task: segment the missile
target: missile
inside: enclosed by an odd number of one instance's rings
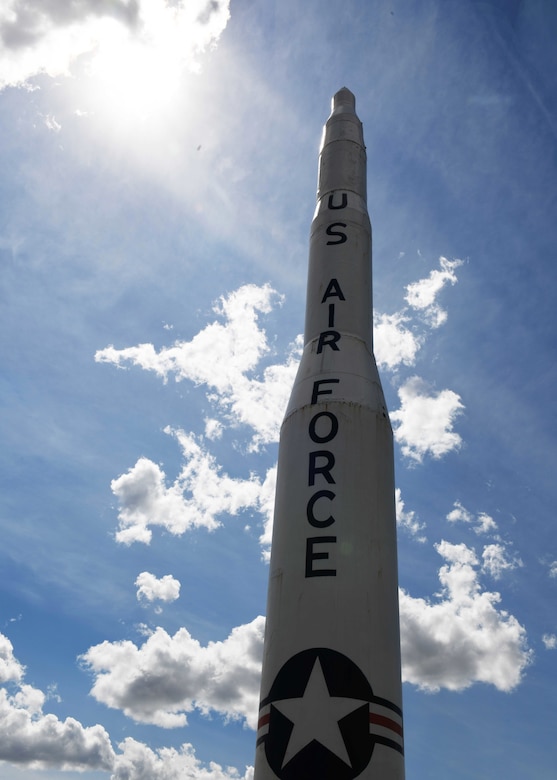
[[[404,780],[404,767],[393,443],[392,431],[373,352],[372,327],[371,229],[366,200],[366,154],[361,123],[355,112],[355,97],[346,87],[334,94],[331,114],[325,125],[319,159],[317,205],[311,228],[304,349],[281,430],[279,452],[254,780]]]

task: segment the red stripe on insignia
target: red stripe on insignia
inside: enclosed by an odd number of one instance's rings
[[[266,714],[259,719],[257,728],[259,729],[264,726],[268,724],[270,720],[270,714]]]
[[[401,737],[403,736],[403,731],[402,727],[395,721],[391,719],[381,715],[370,713],[369,718],[370,723],[388,728],[396,733]]]

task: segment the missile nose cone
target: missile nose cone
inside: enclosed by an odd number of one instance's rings
[[[332,113],[336,114],[339,113],[355,113],[355,96],[348,88],[343,87],[333,96],[332,103]]]
[[[355,96],[348,88],[343,87],[332,98],[332,111],[325,125],[321,144],[318,179],[317,199],[327,211],[325,197],[335,190],[351,191],[362,199],[361,205],[367,216],[366,199],[366,156],[362,125],[355,111]]]

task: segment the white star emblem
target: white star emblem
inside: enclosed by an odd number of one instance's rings
[[[315,740],[337,756],[350,767],[352,766],[338,723],[341,719],[360,706],[362,701],[343,697],[332,697],[329,692],[318,657],[317,656],[302,697],[276,701],[272,704],[294,724],[282,764],[282,768],[311,741]]]

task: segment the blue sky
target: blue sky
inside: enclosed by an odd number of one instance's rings
[[[557,96],[557,8],[547,0],[390,0],[305,2],[94,0],[0,0],[0,388],[0,531],[0,776],[5,780],[74,778],[148,780],[251,778],[278,429],[296,368],[303,325],[309,227],[313,212],[320,133],[334,92],[345,84],[355,93],[368,151],[368,202],[373,228],[376,353],[395,433],[407,777],[459,780],[555,776],[554,712],[557,695],[557,590],[555,365]]]

